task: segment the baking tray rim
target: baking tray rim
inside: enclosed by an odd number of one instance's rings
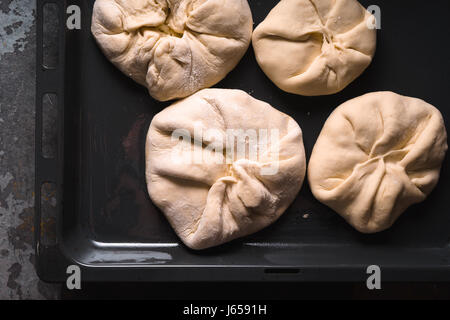
[[[103,282],[108,281],[248,281],[332,281],[336,282],[353,281],[364,281],[367,277],[365,271],[366,265],[345,264],[327,265],[286,265],[282,266],[266,265],[162,265],[140,264],[98,264],[86,263],[70,256],[71,250],[66,247],[64,237],[61,233],[61,221],[60,217],[64,209],[62,196],[64,187],[64,121],[65,73],[63,67],[55,69],[47,69],[42,66],[43,52],[43,8],[46,3],[57,4],[60,21],[65,21],[66,0],[57,1],[53,0],[36,0],[37,42],[36,67],[36,134],[35,163],[36,167],[35,196],[34,244],[36,255],[36,269],[39,277],[43,280],[49,282],[64,282],[67,276],[66,267],[71,264],[77,264],[83,271],[83,281]],[[57,204],[58,218],[58,245],[53,247],[45,247],[40,240],[41,230],[40,226],[41,210],[40,196],[42,183],[51,182],[56,183],[57,195],[60,200]],[[400,265],[381,265],[386,276],[383,278],[392,281],[450,281],[450,263],[439,265],[422,265],[418,266]],[[58,95],[59,112],[58,117],[58,152],[55,159],[47,159],[42,156],[42,96],[47,93],[54,93]],[[65,66],[66,48],[66,36],[67,30],[60,28],[58,35],[59,66]],[[439,250],[441,255],[450,256],[450,246],[439,248],[429,248]],[[283,270],[297,270],[294,272],[283,272]],[[266,272],[274,269],[281,272]],[[188,269],[190,277],[186,277]]]

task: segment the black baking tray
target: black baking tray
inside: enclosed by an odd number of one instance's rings
[[[144,146],[146,133],[152,117],[169,104],[154,101],[143,88],[125,76],[104,57],[90,33],[90,22],[93,0],[63,1],[37,0],[37,34],[36,173],[36,268],[41,279],[53,282],[65,281],[67,265],[80,265],[83,281],[364,281],[367,277],[366,268],[370,265],[380,265],[384,281],[450,281],[450,159],[445,159],[439,184],[426,201],[408,209],[391,229],[374,235],[365,235],[357,232],[338,215],[314,199],[306,181],[294,203],[276,223],[260,232],[218,247],[198,252],[190,250],[181,243],[162,214],[151,202],[146,192]],[[215,87],[241,89],[292,116],[303,129],[307,159],[325,121],[334,108],[350,99],[372,91],[388,90],[424,99],[440,109],[446,122],[450,124],[449,86],[450,70],[450,30],[447,19],[450,12],[449,0],[422,1],[360,0],[364,6],[377,5],[381,8],[381,27],[375,59],[365,73],[339,94],[320,97],[303,97],[282,92],[268,80],[258,66],[251,47],[237,68]],[[82,23],[81,30],[67,30],[62,22],[58,35],[59,63],[55,70],[42,67],[42,7],[47,2],[55,2],[59,9],[60,21],[65,22],[67,6],[74,4],[81,8]],[[58,151],[55,158],[46,160],[41,153],[42,135],[42,97],[46,92],[58,95]],[[57,245],[46,245],[41,240],[41,185],[45,182],[55,182],[57,194]],[[256,26],[278,1],[249,0]]]

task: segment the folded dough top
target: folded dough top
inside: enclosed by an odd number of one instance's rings
[[[301,187],[305,173],[306,163],[301,129],[293,119],[275,109],[266,103],[255,99],[241,90],[213,89],[205,89],[170,106],[154,117],[149,129],[146,147],[146,174],[149,194],[154,203],[163,211],[174,229],[185,244],[194,249],[208,248],[258,231],[278,219],[294,199]]]
[[[440,174],[440,169],[447,150],[447,136],[442,115],[436,108],[420,99],[402,96],[391,92],[377,92],[368,94],[346,102],[335,110],[326,122],[313,150],[308,169],[308,177],[312,191],[316,198],[336,211],[358,230],[365,233],[372,233],[388,229],[395,221],[410,205],[423,201],[436,185]]]
[[[185,97],[203,88],[209,87],[220,81],[237,65],[249,46],[253,26],[251,12],[246,0],[96,0],[94,5],[91,30],[100,47],[108,59],[125,74],[146,87],[154,98],[163,101]]]
[[[255,30],[253,36],[253,44],[257,60],[262,69],[271,80],[281,89],[288,92],[308,96],[312,96],[332,94],[339,92],[359,76],[370,64],[374,55],[376,46],[376,29],[372,27],[375,21],[373,16],[355,0],[281,0],[262,23]]]

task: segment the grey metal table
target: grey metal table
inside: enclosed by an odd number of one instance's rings
[[[33,268],[34,252],[32,244],[33,240],[34,174],[34,120],[35,98],[35,0],[0,0],[0,7],[0,299],[53,299],[59,297],[59,286],[45,284],[39,281]]]

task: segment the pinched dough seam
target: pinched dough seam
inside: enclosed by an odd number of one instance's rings
[[[318,16],[320,23],[321,21],[322,26],[325,26],[327,21],[324,20],[320,14],[319,10],[318,10],[317,6],[313,0],[308,0],[313,7],[317,16]]]
[[[343,114],[343,118],[350,124],[353,134],[355,138],[355,143],[365,154],[369,156],[368,160],[365,162],[363,164],[372,159],[388,156],[394,152],[400,152],[407,151],[406,148],[415,142],[428,127],[432,117],[432,114],[430,114],[422,120],[421,125],[417,126],[423,128],[418,135],[414,131],[405,138],[403,142],[398,148],[390,150],[389,152],[384,155],[373,156],[373,153],[378,145],[385,138],[384,134],[381,134],[377,140],[373,142],[372,146],[370,151],[365,150],[356,140],[356,130],[351,120],[347,115]],[[384,118],[380,109],[376,107],[377,113],[379,117],[381,126],[381,132],[384,133],[385,125]]]
[[[321,43],[323,48],[324,38],[330,38],[323,32],[326,27],[328,20],[324,20],[320,14],[316,4],[315,4],[313,0],[308,0],[313,7],[321,25],[321,30],[310,31],[300,36],[295,39],[290,39],[284,36],[280,35],[268,34],[261,38],[276,38],[280,39],[284,41],[293,42],[301,42],[308,41],[310,37],[308,35],[316,34],[320,34],[322,37]],[[353,51],[368,57],[369,57],[371,61],[372,57],[370,55],[350,47],[341,47],[337,45],[330,39],[331,43],[337,50],[342,51],[346,50]],[[293,75],[289,78],[294,78],[302,75],[306,73],[316,60],[324,55],[324,51],[320,51],[322,52],[316,56],[302,72]],[[337,71],[327,63],[326,64],[327,69],[335,74],[338,88],[340,84],[340,80]],[[363,16],[362,20],[356,24],[347,31],[343,33],[339,33],[340,35],[344,35],[358,27],[360,24],[365,22],[365,16]],[[303,37],[306,40],[302,40]]]
[[[216,114],[222,125],[224,129],[227,129],[228,127],[224,116],[220,107],[218,105],[216,100],[208,97],[202,97],[202,101],[203,100],[210,106],[212,111]]]
[[[219,228],[220,232],[220,237],[223,241],[225,235],[223,228],[224,208],[227,207],[231,217],[234,223],[237,228],[232,234],[227,234],[228,238],[242,229],[236,217],[230,208],[229,204],[229,200],[227,191],[229,187],[228,182],[223,193],[223,197],[221,203],[221,207],[218,213],[220,216],[222,228]],[[256,216],[264,215],[264,213],[258,212],[251,208],[246,206],[244,201],[239,193],[235,194],[247,212],[245,216],[252,220],[251,217]],[[198,229],[205,215],[204,209],[200,216],[196,219],[192,227],[185,228],[185,231],[190,229],[189,233],[186,236],[188,237],[193,235],[199,231]],[[267,193],[271,194],[259,177],[253,176],[257,181],[259,181],[264,188]],[[279,197],[273,194],[274,202],[272,203],[279,203]],[[269,216],[269,217],[273,218],[275,215],[275,213]],[[205,209],[207,207],[207,203],[205,203]],[[236,183],[233,184],[236,186]]]
[[[391,155],[397,153],[405,152],[405,154],[402,159],[409,153],[408,147],[418,139],[428,126],[430,121],[433,115],[429,114],[424,121],[426,122],[421,131],[420,134],[416,134],[410,135],[398,149],[391,150],[385,154],[376,156],[373,156],[373,152],[376,147],[380,141],[384,138],[383,134],[374,142],[369,153],[355,140],[355,145],[368,156],[367,160],[361,163],[357,163],[353,168],[351,173],[347,177],[343,178],[332,177],[327,179],[334,179],[343,180],[340,184],[327,191],[330,191],[336,189],[350,179],[353,175],[356,169],[361,167],[374,161],[382,161],[385,165],[385,159]],[[344,114],[343,117],[350,125],[355,138],[356,138],[356,133],[355,128],[349,117]],[[382,126],[383,128],[382,132],[384,132],[384,119],[380,110],[377,108],[378,113],[381,119]],[[417,185],[413,184],[416,188],[421,194],[426,195]],[[385,171],[383,177],[379,180],[383,180],[386,173]],[[402,167],[407,175],[408,173],[405,168]],[[328,190],[322,185],[321,185],[324,190]],[[399,163],[401,160],[395,163],[400,166]],[[437,168],[429,168],[430,171]]]
[[[147,64],[146,68],[148,71],[151,65],[155,66],[156,73],[156,84],[158,84],[161,79],[161,71],[156,66],[154,62],[154,53],[164,38],[170,38],[174,37],[179,39],[183,39],[182,37],[174,36],[160,29],[161,26],[166,26],[171,30],[172,30],[167,23],[166,23],[170,16],[171,8],[168,8],[168,13],[167,11],[165,20],[161,25],[155,26],[143,26],[130,32],[125,30],[124,29],[122,17],[126,15],[120,5],[116,3],[117,6],[121,12],[121,32],[112,32],[104,27],[102,24],[99,24],[103,30],[108,31],[102,33],[108,35],[117,35],[121,34],[132,35],[130,41],[128,41],[127,46],[122,53],[113,58],[118,62],[128,55],[130,48],[134,47],[138,40],[136,36],[138,34],[142,34],[142,30],[149,30],[159,34],[159,38],[150,51],[151,56]],[[184,23],[184,32],[188,32],[195,36],[199,43],[211,54],[211,51],[201,38],[199,38],[199,35],[205,35],[243,42],[244,40],[238,37],[237,38],[219,34],[203,33],[194,31],[188,27],[187,23]],[[192,59],[191,61],[189,77],[191,79],[193,75],[193,70]],[[216,67],[207,60],[203,61],[208,64],[210,68]],[[187,46],[191,52],[191,60],[192,58],[192,49],[190,45]],[[189,18],[188,14],[188,10],[186,7],[186,15],[187,17],[186,22]],[[205,2],[195,9],[197,10],[207,2]],[[175,61],[180,62],[178,60],[174,59]]]
[[[317,6],[314,1],[315,0],[307,0],[310,2],[314,9],[316,13],[323,28],[326,28],[326,24],[328,23],[329,19],[328,17],[325,21],[323,18],[320,14]],[[366,21],[366,15],[364,15],[361,21],[357,22],[351,27],[346,31],[342,33],[336,33],[342,35],[343,35],[349,32],[350,32],[360,25],[362,23]],[[334,4],[329,12],[331,14],[336,7],[336,5],[334,2]]]
[[[215,69],[219,64],[226,62],[218,56],[216,56],[213,54],[205,41],[198,36],[202,35],[206,35],[214,37],[243,42],[243,39],[211,34],[207,33],[199,33],[192,30],[186,27],[185,32],[192,34],[201,46],[212,56],[221,61],[217,64],[212,63],[208,58],[201,61],[206,65],[206,69]],[[180,85],[183,88],[194,86],[197,81],[198,81],[198,77],[194,75],[193,68],[194,67],[193,62],[194,55],[189,41],[184,38],[178,38],[185,41],[187,45],[186,46],[190,51],[190,55],[191,57],[189,74],[188,78],[188,82]],[[150,66],[155,66],[155,70],[157,71],[156,78],[156,84],[158,85],[161,79],[161,71],[156,66],[154,62],[154,53],[157,48],[160,44],[165,38],[169,38],[172,36],[165,36],[158,39],[150,52],[152,52],[151,57],[148,62],[146,70],[149,70]],[[180,64],[183,63],[178,60],[172,57],[172,61],[173,60]]]
[[[175,175],[170,175],[166,173],[156,172],[152,174],[155,174],[169,180],[175,183],[183,183],[183,181],[187,181],[192,182],[206,189],[209,189],[213,186],[200,180],[194,180],[182,177]],[[222,182],[227,184],[223,193],[223,198],[221,202],[221,210],[217,213],[220,214],[221,221],[223,226],[224,207],[227,207],[230,214],[233,219],[235,224],[237,228],[236,232],[242,229],[237,222],[237,219],[234,214],[229,208],[228,200],[229,200],[227,191],[229,187],[228,182]],[[205,210],[207,206],[207,202],[205,203],[205,208],[201,214],[197,217],[191,225],[178,232],[186,237],[192,236],[193,234],[197,233],[199,227],[202,220],[205,215]],[[267,186],[264,181],[255,175],[251,175],[251,177],[258,181],[264,189],[265,193],[272,195],[273,199],[272,203],[276,205],[276,204],[280,202],[280,198],[278,195],[272,194]],[[264,213],[259,212],[252,209],[246,206],[244,201],[239,193],[235,194],[247,212],[246,216],[250,219],[251,216],[255,216],[264,215]],[[276,214],[275,210],[274,213],[270,215],[266,215],[272,219]],[[215,181],[213,185],[222,179],[227,177],[223,177]],[[221,235],[223,239],[223,230],[221,228]],[[250,173],[244,169],[248,175]],[[237,182],[232,182],[236,186]],[[234,178],[234,175],[229,176]],[[207,195],[206,202],[208,197]]]

